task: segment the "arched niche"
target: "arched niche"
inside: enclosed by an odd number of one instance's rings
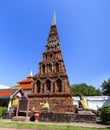
[[[46,53],[45,58],[47,61],[47,55]]]
[[[50,62],[49,67],[50,72],[52,72],[52,62],[51,64]]]
[[[59,63],[56,63],[56,72],[59,72]]]
[[[57,83],[58,91],[58,92],[62,92],[62,82],[59,78],[56,82]]]
[[[37,92],[40,93],[41,85],[40,81],[38,79],[36,84],[37,86]]]
[[[45,73],[45,65],[43,63],[42,68],[43,73]]]
[[[51,82],[52,81],[48,80],[46,82],[46,90],[47,94],[49,92],[51,92]]]

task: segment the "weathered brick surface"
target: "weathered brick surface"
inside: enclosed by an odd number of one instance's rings
[[[35,111],[41,111],[41,107],[40,103],[45,102],[43,101],[48,101],[50,107],[50,111],[53,112],[75,112],[76,110],[76,106],[74,105],[72,105],[72,99],[67,97],[68,98],[62,97],[54,97],[46,98],[38,97],[40,98],[37,97],[33,99],[30,98],[30,111],[33,106],[35,107]]]
[[[12,119],[15,114],[14,112],[9,113],[11,112],[5,112],[4,117],[2,118],[7,119]]]
[[[81,122],[92,123],[96,123],[96,115],[82,115],[74,113],[40,113],[39,121],[54,122]]]

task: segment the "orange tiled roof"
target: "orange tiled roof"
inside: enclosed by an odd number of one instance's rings
[[[32,88],[32,82],[33,80],[31,75],[29,76],[25,79],[18,82],[18,85],[14,86],[11,87],[13,88],[22,88],[24,90],[31,90]]]
[[[24,84],[15,86],[11,87],[13,88],[22,88],[24,90],[31,90],[32,88],[32,84]]]
[[[27,78],[18,82],[18,84],[31,83],[33,81],[32,76],[28,76]]]
[[[19,89],[0,89],[0,97],[2,98],[6,98],[7,96],[7,98],[11,96],[12,94],[18,90]]]

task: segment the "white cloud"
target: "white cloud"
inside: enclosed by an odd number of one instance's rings
[[[0,89],[6,89],[10,87],[8,86],[7,86],[0,84]]]

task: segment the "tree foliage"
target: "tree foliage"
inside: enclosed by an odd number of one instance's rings
[[[5,107],[1,107],[0,105],[0,117],[1,119],[4,115],[4,114],[7,110],[7,108]]]
[[[85,83],[80,83],[82,84],[75,84],[71,86],[71,95],[74,96],[81,96],[79,95],[88,96],[100,96],[101,95],[101,91],[100,90],[95,88],[96,87],[86,85]]]
[[[106,104],[108,105],[104,105],[102,108],[101,113],[101,117],[103,121],[104,124],[110,124],[110,104]]]
[[[108,80],[103,82],[101,86],[102,88],[102,94],[108,96],[110,96],[110,77]]]

